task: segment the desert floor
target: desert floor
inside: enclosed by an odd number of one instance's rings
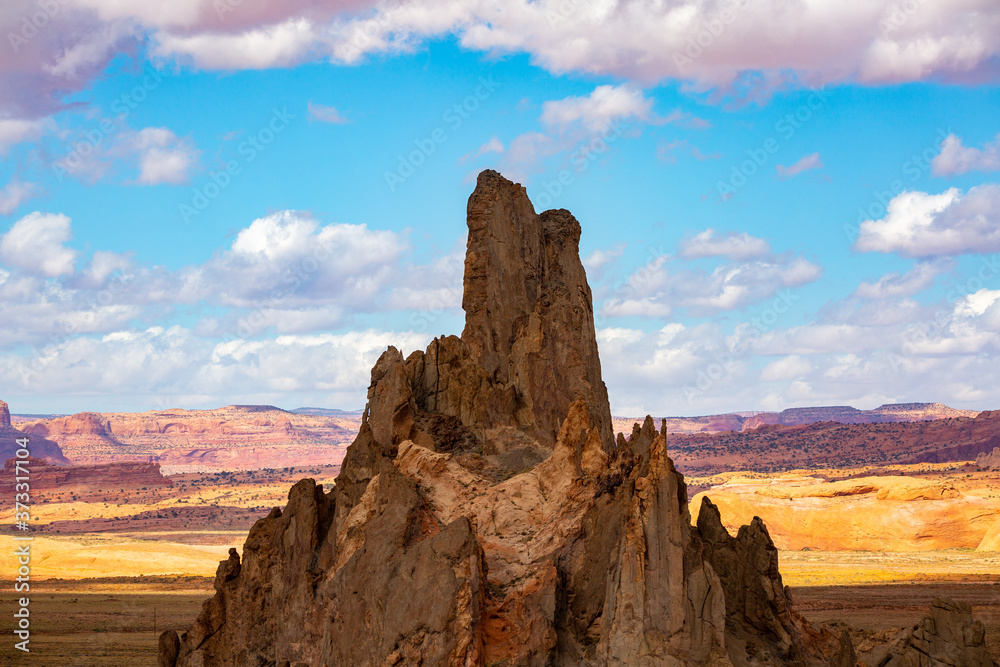
[[[177,475],[171,488],[145,490],[130,497],[48,497],[34,504],[31,523],[45,528],[33,534],[31,606],[32,634],[30,655],[16,651],[11,633],[0,641],[0,665],[156,665],[157,633],[168,628],[181,629],[189,626],[212,591],[212,578],[219,561],[225,559],[231,546],[240,550],[252,522],[273,506],[283,505],[292,482],[308,475],[329,484],[337,470],[330,468],[283,469],[268,475]],[[783,581],[791,587],[795,606],[811,620],[849,626],[857,648],[883,643],[900,629],[914,624],[925,614],[933,597],[942,595],[969,602],[986,626],[991,652],[1000,656],[1000,552],[956,548],[916,551],[860,551],[786,550],[778,552]],[[11,619],[16,601],[12,582],[15,570],[10,529],[1,534],[0,587],[10,592],[0,597],[0,617]],[[996,493],[993,480],[952,469],[922,473],[954,484],[965,493],[987,498]],[[11,524],[10,512],[0,512],[0,524]],[[705,489],[724,480],[699,480]],[[854,476],[839,470],[841,478]]]
[[[157,633],[166,628],[180,628],[189,624],[212,591],[210,579],[192,577],[162,578],[96,579],[72,581],[51,581],[40,584],[32,594],[32,635],[30,656],[14,649],[9,635],[0,646],[0,664],[70,667],[139,667],[156,665]],[[1000,654],[1000,580],[993,582],[932,582],[912,584],[878,584],[807,586],[792,587],[794,604],[810,620],[849,628],[862,661],[866,656],[864,649],[886,641],[901,629],[919,622],[934,597],[943,595],[972,604],[975,615],[987,626],[987,641],[994,655]],[[0,615],[10,619],[15,602],[7,595],[0,602]],[[10,582],[0,582],[6,589]]]

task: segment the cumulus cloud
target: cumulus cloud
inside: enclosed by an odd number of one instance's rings
[[[954,262],[946,258],[944,259],[918,262],[911,270],[902,275],[896,272],[889,273],[884,275],[874,282],[862,282],[855,292],[855,296],[867,299],[884,299],[911,296],[932,286],[937,276],[953,267]]]
[[[886,22],[892,20],[893,3],[887,0],[859,7],[822,3],[788,5],[777,0],[759,3],[722,5],[706,0],[684,3],[571,4],[551,0],[500,7],[496,2],[462,5],[423,1],[377,10],[374,19],[366,17],[349,22],[358,25],[366,21],[371,33],[362,50],[388,52],[411,48],[415,41],[455,32],[464,46],[485,51],[526,52],[549,71],[621,76],[635,80],[656,81],[669,78],[693,81],[700,89],[738,85],[747,73],[764,71],[768,75],[756,78],[771,86],[799,82],[811,85],[850,81],[882,83],[932,79],[968,80],[989,78],[998,52],[996,7],[983,0],[966,7],[920,5],[916,14],[886,30]]]
[[[760,377],[761,381],[771,381],[794,380],[806,375],[813,368],[810,362],[798,355],[790,355],[769,363],[761,372]]]
[[[335,124],[344,124],[348,122],[346,118],[333,106],[325,106],[314,103],[310,101],[308,104],[308,113],[310,120]]]
[[[195,34],[181,34],[165,31],[158,32],[155,39],[154,54],[161,57],[172,57],[204,69],[225,70],[261,69],[291,66],[307,60],[317,49],[319,36],[316,26],[307,18],[292,17],[279,23],[250,29],[234,34],[203,32]]]
[[[995,171],[1000,170],[1000,134],[993,142],[989,142],[981,149],[963,146],[962,139],[953,134],[949,134],[942,143],[941,152],[932,160],[932,173],[936,176],[954,176],[973,171]]]
[[[568,97],[564,99],[543,102],[540,120],[544,124],[562,131],[579,123],[591,132],[603,132],[616,120],[633,118],[643,120],[650,120],[652,113],[653,101],[645,96],[643,92],[626,84],[617,86],[602,85],[595,88],[589,95]]]
[[[140,131],[128,139],[129,148],[136,153],[139,168],[138,183],[145,185],[153,185],[165,183],[174,184],[183,184],[188,182],[190,172],[197,162],[199,153],[189,140],[179,138],[167,128],[148,127]]]
[[[8,215],[12,213],[24,202],[40,194],[41,189],[36,183],[26,182],[21,182],[15,180],[0,189],[0,215]]]
[[[805,156],[790,166],[776,165],[776,171],[778,176],[783,179],[793,177],[805,171],[823,168],[823,162],[818,152]]]
[[[44,133],[54,127],[54,123],[49,119],[36,119],[30,120],[11,118],[0,118],[0,155],[5,155],[12,146],[22,142],[36,140]]]
[[[362,224],[320,224],[307,213],[282,211],[256,220],[240,231],[229,248],[220,249],[205,261],[174,270],[142,263],[131,255],[99,250],[93,253],[81,271],[73,270],[78,253],[64,244],[71,238],[71,221],[64,215],[34,213],[17,222],[0,240],[0,313],[19,326],[0,333],[0,348],[9,343],[40,343],[51,337],[86,332],[101,333],[134,321],[162,322],[178,307],[209,306],[214,310],[197,325],[197,334],[212,337],[268,335],[268,331],[299,334],[344,327],[364,313],[414,311],[410,326],[426,329],[443,316],[451,317],[461,304],[461,286],[465,241],[461,238],[452,251],[426,265],[408,261],[409,246],[405,237],[392,231],[371,229]]]
[[[853,247],[860,252],[898,253],[907,257],[930,257],[974,253],[992,253],[1000,251],[1000,184],[985,184],[971,188],[965,195],[957,187],[940,194],[934,195],[918,191],[903,192],[889,202],[886,216],[880,220],[867,220],[860,225],[859,235]]]
[[[602,316],[630,316],[663,317],[683,308],[691,315],[706,316],[743,308],[776,295],[780,290],[797,287],[817,280],[824,273],[821,267],[803,258],[784,256],[725,263],[708,270],[689,268],[681,263],[672,271],[671,264],[677,261],[661,254],[630,275],[625,285],[608,296],[601,309]],[[740,252],[724,248],[713,253],[717,255],[727,251]]]
[[[622,255],[625,249],[625,244],[618,244],[613,247],[604,249],[598,248],[594,250],[583,259],[582,262],[588,273],[598,275],[602,273]]]
[[[42,394],[53,400],[60,396],[85,395],[127,396],[146,405],[182,403],[215,406],[233,402],[265,402],[295,407],[290,403],[355,407],[363,405],[372,365],[389,344],[408,352],[428,344],[431,336],[405,331],[366,330],[307,336],[287,335],[268,340],[233,340],[218,342],[198,337],[190,330],[180,326],[116,330],[101,336],[80,336],[48,346],[42,354],[31,359],[12,354],[0,354],[0,371],[8,381],[8,392]]]
[[[649,331],[619,326],[602,327],[597,331],[603,367],[615,414],[637,415],[707,414],[736,410],[781,409],[798,406],[847,404],[868,409],[887,402],[939,401],[958,407],[982,409],[996,404],[1000,397],[1000,290],[982,288],[947,302],[935,303],[910,317],[860,324],[829,319],[800,324],[780,316],[776,319],[754,314],[727,330],[717,320],[693,326],[677,323]],[[776,383],[764,390],[760,382]]]
[[[98,288],[104,285],[109,277],[114,273],[128,271],[133,267],[132,261],[128,255],[107,251],[98,250],[94,253],[89,263],[81,272],[79,281],[75,286],[91,288]]]
[[[723,236],[716,235],[715,229],[709,228],[692,237],[683,240],[680,245],[680,256],[690,259],[721,256],[739,260],[751,259],[769,255],[771,246],[763,239],[754,237],[746,233],[730,232]]]
[[[575,72],[591,76],[612,76],[651,85],[670,79],[688,82],[693,89],[759,94],[755,89],[847,83],[878,84],[918,81],[971,82],[993,80],[1000,51],[1000,8],[990,0],[974,0],[956,8],[953,3],[924,3],[898,21],[898,2],[880,0],[860,6],[831,2],[789,4],[781,0],[721,4],[712,0],[652,3],[630,0],[619,3],[567,3],[563,0],[511,3],[499,0],[460,4],[449,0],[405,0],[388,4],[369,0],[296,0],[282,4],[248,0],[236,6],[202,0],[161,3],[125,3],[114,0],[84,0],[61,4],[40,28],[29,23],[39,6],[30,0],[9,0],[0,16],[0,33],[8,36],[12,53],[0,65],[0,111],[11,117],[32,119],[51,114],[103,71],[114,54],[138,50],[148,42],[153,57],[223,71],[284,67],[311,61],[358,62],[369,54],[410,52],[428,40],[455,36],[464,48],[491,53],[523,53],[553,73]]]
[[[539,120],[543,131],[529,131],[514,138],[504,150],[499,140],[480,147],[477,155],[493,150],[501,153],[500,169],[510,177],[523,182],[529,181],[531,176],[544,170],[545,160],[559,155],[566,164],[579,172],[608,152],[615,141],[622,137],[638,136],[643,125],[673,123],[702,128],[704,122],[679,109],[662,118],[653,111],[654,102],[641,90],[629,84],[616,85],[601,85],[586,95],[568,97],[544,102]]]
[[[77,251],[64,245],[72,236],[70,219],[65,215],[33,212],[18,220],[0,239],[0,257],[6,265],[20,268],[25,274],[54,277],[73,273]]]
[[[503,143],[495,136],[488,141],[480,145],[476,151],[467,154],[460,158],[459,163],[464,163],[471,159],[477,158],[490,153],[504,154],[505,148]]]
[[[289,298],[297,302],[335,302],[362,307],[388,286],[395,267],[406,247],[404,239],[392,231],[370,230],[367,226],[338,223],[322,226],[307,214],[290,211],[282,211],[254,221],[239,233],[231,248],[198,269],[200,283],[205,290],[218,291],[224,303],[252,307],[276,292],[290,292]]]
[[[126,127],[121,127],[109,138],[96,143],[84,134],[80,140],[72,143],[75,148],[54,163],[58,175],[70,174],[90,184],[117,176],[116,167],[123,165],[136,170],[136,179],[124,182],[142,185],[175,184],[186,184],[198,163],[200,152],[190,139],[179,137],[167,127],[147,127],[137,131]]]

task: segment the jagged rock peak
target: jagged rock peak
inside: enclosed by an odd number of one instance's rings
[[[580,224],[568,211],[561,209],[536,213],[523,187],[490,170],[481,172],[467,206],[468,242],[465,264],[463,307],[467,316],[462,338],[475,361],[479,363],[494,382],[513,386],[526,402],[535,421],[533,435],[551,447],[572,402],[583,398],[608,445],[612,437],[608,394],[602,379],[593,314],[592,295],[579,254]]]
[[[10,413],[7,403],[1,400],[0,401],[0,427],[5,426],[11,426],[11,422]]]
[[[469,203],[469,238],[465,282],[466,327],[462,337],[444,336],[406,358],[391,346],[374,365],[362,425],[345,458],[334,488],[327,493],[308,478],[294,485],[284,510],[275,508],[251,528],[241,556],[234,552],[217,570],[216,593],[187,631],[161,635],[159,660],[164,667],[327,666],[599,667],[732,666],[854,667],[849,638],[813,626],[794,610],[777,571],[777,551],[759,519],[732,538],[707,500],[696,528],[691,525],[685,481],[668,456],[666,427],[648,418],[629,437],[612,441],[607,393],[601,378],[590,293],[578,251],[580,225],[566,210],[536,214],[522,187],[488,171],[482,173]]]

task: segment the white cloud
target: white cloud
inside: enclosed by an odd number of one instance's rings
[[[579,173],[592,162],[607,153],[618,138],[639,136],[643,124],[676,123],[693,127],[703,127],[707,124],[688,113],[677,110],[665,117],[658,117],[653,110],[653,100],[645,96],[643,91],[629,84],[597,86],[589,95],[573,96],[544,102],[539,120],[545,131],[529,131],[514,138],[505,151],[498,140],[480,147],[476,155],[492,150],[503,154],[498,168],[509,177],[526,183],[531,176],[544,170],[544,162],[556,155]]]
[[[847,404],[869,409],[886,402],[939,401],[958,407],[987,409],[1000,400],[1000,290],[983,289],[948,303],[933,304],[920,315],[863,326],[836,321],[820,321],[799,325],[781,314],[776,321],[754,314],[728,332],[717,322],[693,326],[673,324],[655,331],[610,327],[597,330],[604,374],[615,413],[633,415],[709,414],[736,410],[781,409],[798,406]],[[762,392],[760,382],[782,382],[784,386]]]
[[[770,246],[764,239],[758,238],[745,233],[730,232],[723,236],[717,236],[714,229],[709,228],[692,237],[684,239],[680,245],[680,256],[690,259],[721,256],[737,260],[744,260],[758,258],[770,254]]]
[[[474,157],[479,157],[485,154],[494,153],[502,154],[505,150],[502,142],[495,136],[490,139],[490,140],[479,147],[475,153]]]
[[[653,101],[645,96],[641,90],[624,84],[619,86],[602,85],[595,88],[589,95],[568,97],[561,100],[547,101],[542,104],[541,122],[558,130],[563,131],[579,123],[589,131],[595,133],[607,130],[613,121],[632,118],[643,120],[650,120],[652,113]]]
[[[68,173],[90,184],[116,175],[115,167],[124,164],[137,170],[136,178],[128,183],[144,185],[171,184],[184,184],[188,182],[192,171],[197,167],[200,152],[190,139],[176,136],[173,131],[165,127],[147,127],[137,131],[122,126],[109,140],[95,143],[85,136],[74,145],[87,147],[86,152],[76,149],[56,161],[55,165],[59,173]]]
[[[971,188],[964,196],[958,188],[952,188],[941,194],[933,195],[917,191],[904,192],[892,199],[888,205],[886,217],[881,220],[867,220],[860,225],[860,233],[853,247],[860,252],[895,252],[908,257],[927,257],[953,255],[968,253],[992,253],[1000,250],[1000,184],[985,184]]]
[[[321,225],[305,213],[282,211],[254,221],[238,234],[229,248],[218,251],[204,262],[175,270],[139,263],[133,256],[97,250],[79,273],[73,272],[77,252],[63,244],[70,238],[70,220],[65,216],[34,213],[22,219],[0,239],[0,260],[5,268],[0,286],[0,312],[19,327],[0,332],[0,347],[15,342],[39,343],[56,336],[82,332],[100,333],[138,319],[148,322],[170,321],[174,307],[208,306],[216,309],[196,326],[199,335],[214,337],[267,335],[268,330],[287,333],[307,333],[342,327],[363,313],[413,311],[409,326],[423,328],[460,310],[465,241],[461,238],[451,252],[426,265],[407,261],[409,246],[405,237],[392,231],[371,230],[365,225],[339,224]]]
[[[133,265],[129,256],[109,251],[96,251],[88,264],[81,272],[81,286],[92,288],[98,288],[104,285],[107,279],[116,272],[130,270]]]
[[[762,371],[760,377],[761,381],[784,381],[797,379],[809,372],[812,368],[812,364],[805,359],[797,355],[789,355],[768,364]]]
[[[281,23],[253,28],[236,34],[208,32],[182,35],[159,31],[155,40],[154,54],[163,57],[174,57],[203,69],[226,70],[261,69],[291,66],[302,62],[317,49],[319,36],[314,25],[307,17],[291,17]]]
[[[144,185],[153,185],[165,183],[182,184],[188,182],[190,172],[197,162],[199,153],[189,140],[179,139],[173,132],[166,128],[148,127],[131,136],[128,141],[129,147],[137,154],[139,170],[138,182]]]
[[[861,298],[870,299],[882,299],[911,296],[932,286],[937,276],[949,269],[955,264],[951,261],[946,259],[934,261],[920,261],[904,275],[894,272],[886,274],[873,283],[862,282],[856,290],[855,295]]]
[[[953,134],[949,134],[942,143],[941,151],[932,161],[932,173],[936,176],[953,176],[973,171],[995,171],[1000,170],[1000,134],[993,142],[985,144],[982,150],[964,146],[961,139]]]
[[[780,178],[791,178],[805,171],[815,169],[819,169],[824,167],[820,154],[817,152],[805,156],[790,166],[776,165],[776,172]]]
[[[12,181],[0,190],[0,215],[8,215],[12,213],[24,202],[41,193],[41,189],[36,183]]]
[[[137,28],[131,21],[107,23],[91,31],[85,33],[79,42],[74,43],[60,52],[52,64],[45,63],[41,66],[45,72],[61,79],[70,79],[83,72],[88,72],[100,67],[115,53],[115,48],[123,39],[136,36]]]
[[[988,79],[1000,48],[1000,25],[995,4],[981,0],[959,9],[949,4],[922,4],[902,22],[895,21],[890,0],[857,5],[820,2],[788,5],[780,0],[722,5],[708,0],[679,3],[566,3],[556,0],[514,4],[489,1],[472,5],[422,0],[378,9],[375,14],[338,24],[339,34],[346,38],[365,26],[369,33],[346,52],[356,61],[360,52],[394,52],[413,48],[414,42],[455,32],[465,47],[491,52],[526,52],[549,71],[609,75],[649,82],[670,78],[691,81],[700,89],[736,86],[756,79],[768,87],[793,84],[816,85],[845,82],[890,83],[919,80],[967,81]]]
[[[27,274],[54,277],[73,273],[76,251],[64,245],[72,236],[70,219],[64,215],[33,212],[18,220],[0,239],[0,257],[9,266],[17,267]]]
[[[314,104],[311,100],[307,107],[310,120],[335,124],[344,124],[349,121],[334,107]]]
[[[403,238],[391,231],[370,230],[366,225],[336,224],[321,226],[307,214],[291,211],[282,211],[256,220],[240,232],[230,248],[203,265],[189,268],[182,276],[190,285],[191,295],[225,305],[249,308],[282,308],[337,304],[356,310],[372,310],[380,307],[376,300],[392,287],[400,276],[400,260],[408,245]]]
[[[308,336],[286,335],[267,340],[233,340],[219,343],[200,338],[185,328],[156,326],[138,330],[120,330],[98,337],[80,336],[48,347],[38,356],[31,359],[12,354],[0,354],[0,371],[7,380],[6,391],[45,395],[51,402],[70,395],[126,396],[147,403],[173,403],[177,396],[215,406],[231,403],[267,402],[295,408],[291,403],[351,407],[363,405],[373,363],[389,344],[408,352],[428,345],[431,336],[405,331],[397,332],[370,330]]]
[[[619,257],[623,254],[625,248],[625,244],[618,244],[610,248],[606,249],[597,248],[581,261],[588,272],[594,275],[600,275]]]
[[[797,287],[815,281],[824,274],[821,267],[803,258],[787,255],[773,256],[766,241],[749,235],[731,233],[720,238],[710,229],[682,242],[680,258],[658,255],[630,275],[625,285],[611,292],[599,310],[603,317],[634,316],[662,317],[682,309],[695,316],[706,316],[742,308],[773,296],[784,289]],[[731,260],[708,269],[689,267],[684,261],[721,256]]]
[[[5,155],[12,146],[22,142],[36,140],[54,127],[54,123],[49,119],[32,119],[0,118],[0,155]]]
[[[179,0],[167,3],[130,3],[119,0],[79,0],[62,4],[37,35],[9,53],[0,66],[0,115],[31,119],[59,110],[66,95],[84,88],[103,72],[113,55],[149,43],[156,59],[177,61],[203,69],[233,70],[286,67],[309,61],[358,62],[368,54],[411,52],[427,40],[456,37],[464,48],[491,53],[523,53],[550,72],[619,78],[647,85],[678,79],[698,91],[711,89],[760,97],[777,87],[813,87],[844,83],[881,84],[914,81],[972,82],[993,81],[1000,48],[1000,8],[991,0],[971,0],[958,8],[952,3],[921,3],[899,21],[897,1],[876,0],[862,4],[825,2],[795,3],[773,0],[745,3],[696,0],[681,3],[632,0],[587,3],[552,0],[512,3],[502,0],[463,3],[452,0],[404,0],[387,4],[370,0],[298,0],[283,3],[243,2],[238,7],[201,0]],[[21,19],[38,9],[31,0],[8,0],[0,17],[0,34],[19,34]]]

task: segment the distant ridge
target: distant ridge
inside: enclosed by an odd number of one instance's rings
[[[884,404],[872,410],[860,410],[851,406],[822,406],[789,408],[779,412],[748,411],[689,417],[665,417],[668,433],[711,433],[729,431],[744,431],[768,425],[800,425],[824,422],[836,422],[846,424],[911,422],[960,417],[975,418],[980,411],[955,409],[938,402]],[[614,417],[616,431],[629,432],[632,423],[642,420],[622,417]]]
[[[356,410],[347,410],[327,408],[309,407],[302,407],[294,409],[288,411],[295,414],[304,414],[318,416],[352,416],[359,415],[364,411],[360,409]]]

